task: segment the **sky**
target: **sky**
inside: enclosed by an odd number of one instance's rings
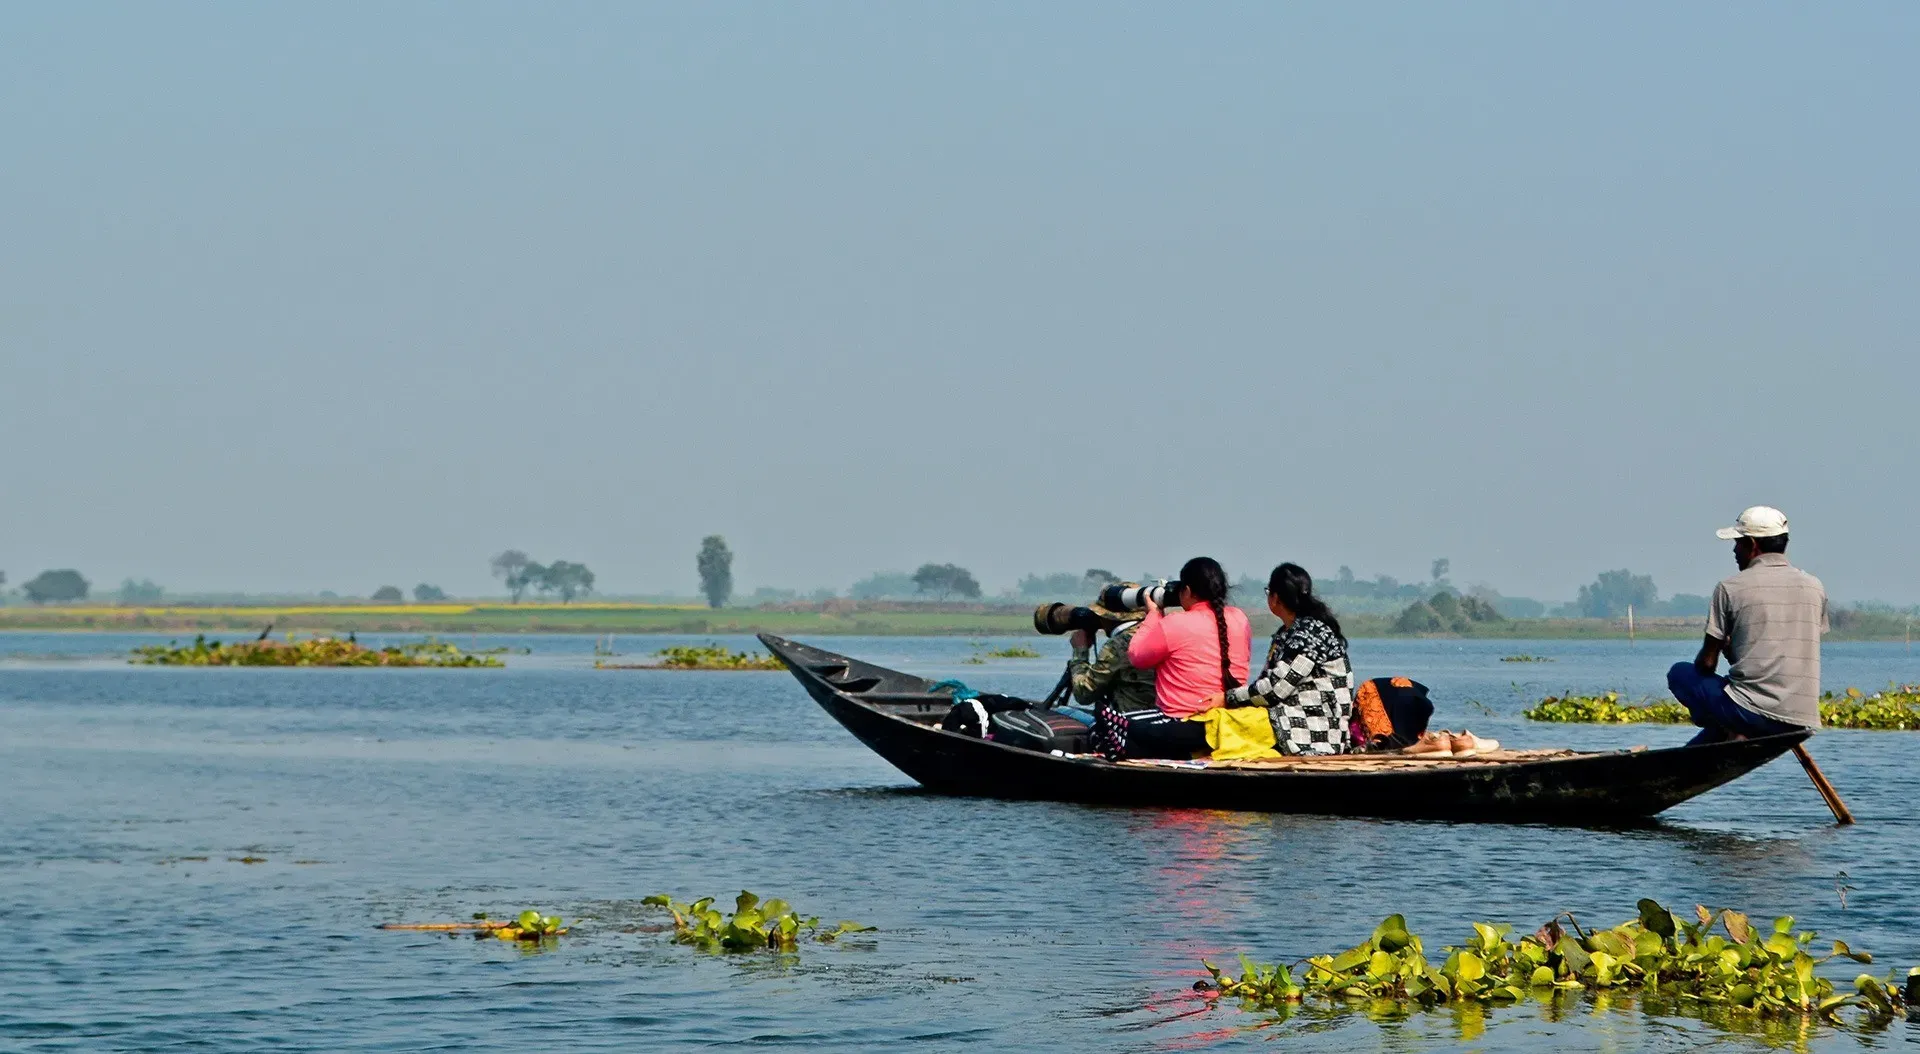
[[[1653,574],[1663,593],[1704,593],[1734,565],[1713,532],[1751,503],[1777,504],[1793,521],[1793,555],[1841,599],[1920,600],[1914,412],[1920,315],[1920,4],[1663,4],[383,3],[9,4],[0,15],[0,567],[16,585],[42,568],[74,566],[107,589],[131,575],[181,591],[339,591],[432,582],[458,594],[494,591],[486,561],[504,547],[590,565],[603,592],[694,592],[701,536],[728,538],[738,586],[842,587],[872,571],[957,561],[994,590],[1036,570],[1171,571],[1201,552],[1256,578],[1277,561],[1416,580],[1443,555],[1456,582],[1559,600],[1606,568]]]

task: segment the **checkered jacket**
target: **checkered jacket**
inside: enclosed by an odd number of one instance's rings
[[[1354,709],[1353,678],[1346,642],[1329,624],[1317,618],[1301,617],[1274,634],[1263,673],[1250,684],[1227,692],[1228,706],[1267,705],[1278,750],[1284,754],[1341,754],[1351,749],[1350,720]]]

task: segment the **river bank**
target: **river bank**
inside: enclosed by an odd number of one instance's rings
[[[488,633],[749,634],[767,632],[787,636],[964,636],[1032,634],[1032,608],[1028,605],[832,601],[818,604],[719,608],[622,603],[518,604],[489,603],[175,606],[65,605],[0,607],[0,630],[40,631],[171,632],[255,631],[270,623],[276,631],[451,634]],[[1473,624],[1465,634],[1407,634],[1394,632],[1392,616],[1345,615],[1342,624],[1351,638],[1594,640],[1629,638],[1627,619],[1536,618]],[[1901,641],[1908,631],[1901,617],[1865,617],[1845,611],[1837,613],[1829,640]],[[1638,618],[1631,627],[1635,639],[1666,640],[1699,639],[1703,618]],[[1278,622],[1256,605],[1247,609],[1259,637],[1271,633]]]

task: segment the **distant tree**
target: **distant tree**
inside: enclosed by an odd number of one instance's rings
[[[938,565],[929,563],[921,566],[913,575],[913,581],[917,592],[934,594],[942,600],[955,595],[970,598],[979,598],[982,589],[969,571],[954,564],[944,564]]]
[[[1346,565],[1342,565],[1338,568],[1337,577],[1337,581],[1343,586],[1351,586],[1355,580],[1354,574],[1350,566]]]
[[[374,591],[371,597],[372,601],[378,603],[404,603],[404,595],[398,586],[384,585]]]
[[[1707,596],[1683,593],[1674,595],[1663,602],[1655,606],[1657,614],[1680,617],[1703,616],[1709,612],[1710,601]]]
[[[416,602],[429,603],[444,601],[448,595],[438,586],[425,583],[421,583],[414,586],[413,593]]]
[[[731,596],[733,589],[731,566],[733,556],[723,536],[715,534],[703,538],[696,561],[697,569],[701,582],[701,590],[711,608],[717,609],[723,607]]]
[[[21,586],[22,590],[33,604],[56,603],[84,599],[88,594],[91,584],[75,570],[71,569],[45,570]]]
[[[1016,592],[1022,597],[1029,600],[1058,599],[1078,596],[1089,589],[1086,577],[1069,572],[1059,572],[1043,576],[1029,573],[1016,583]]]
[[[593,573],[583,565],[561,560],[540,569],[540,576],[537,586],[543,594],[549,592],[558,594],[564,604],[579,596],[591,593],[595,579]]]
[[[1088,590],[1098,590],[1110,585],[1119,583],[1121,579],[1109,570],[1097,568],[1090,568],[1084,574],[1083,581]]]
[[[163,588],[149,580],[144,579],[138,582],[130,578],[125,578],[118,591],[119,601],[124,604],[149,604],[161,602],[164,594]]]
[[[1468,595],[1458,598],[1462,617],[1472,623],[1488,623],[1505,621],[1505,618],[1489,600],[1479,596]]]
[[[1653,578],[1647,575],[1635,575],[1627,568],[1599,573],[1594,583],[1581,587],[1575,605],[1581,615],[1591,618],[1611,618],[1624,615],[1630,605],[1641,611],[1649,610],[1659,599]]]
[[[1446,628],[1439,614],[1426,602],[1416,602],[1404,609],[1396,619],[1394,625],[1395,632],[1404,633],[1418,633],[1439,632]]]
[[[536,564],[522,551],[509,549],[492,558],[491,569],[493,576],[499,578],[509,590],[512,602],[517,604],[528,589],[538,582],[540,565]]]
[[[1431,564],[1431,581],[1437,584],[1445,582],[1450,569],[1450,558],[1435,558]]]
[[[853,584],[849,589],[849,596],[856,600],[870,600],[911,597],[917,593],[913,576],[901,571],[884,571],[875,573]]]

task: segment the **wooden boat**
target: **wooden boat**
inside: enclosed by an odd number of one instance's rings
[[[1571,751],[1506,751],[1472,759],[1424,759],[1393,755],[1355,755],[1260,762],[1191,763],[1111,762],[1092,756],[1043,754],[943,730],[937,726],[952,706],[948,694],[930,692],[929,680],[763,633],[759,640],[782,661],[818,704],[869,748],[929,790],[958,795],[1132,806],[1191,807],[1275,812],[1484,821],[1601,825],[1637,822],[1744,775],[1790,750],[1812,733],[1804,731],[1704,746],[1579,753]]]

